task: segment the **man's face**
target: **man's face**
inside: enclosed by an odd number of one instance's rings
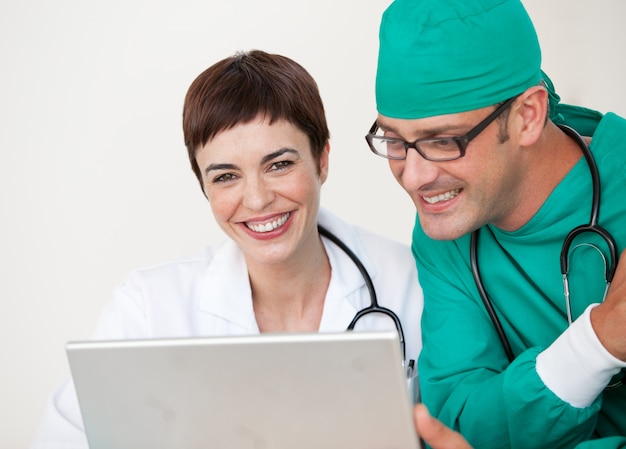
[[[452,161],[436,162],[425,160],[415,149],[408,149],[406,160],[389,160],[389,164],[395,178],[411,197],[416,207],[420,222],[426,234],[437,240],[455,239],[488,223],[492,223],[505,229],[510,226],[519,202],[519,189],[523,166],[518,159],[520,152],[516,151],[515,140],[502,138],[506,133],[506,116],[489,124],[468,146],[464,157]],[[379,115],[377,123],[387,136],[400,138],[409,142],[423,138],[463,136],[496,108],[492,106],[472,111],[412,120],[394,119]]]

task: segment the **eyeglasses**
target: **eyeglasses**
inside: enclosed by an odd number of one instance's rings
[[[408,148],[414,148],[421,156],[430,161],[448,161],[458,159],[464,156],[469,143],[477,136],[512,104],[516,97],[512,97],[500,105],[489,115],[466,134],[462,136],[458,136],[437,138],[428,138],[418,139],[412,142],[408,142],[398,138],[389,137],[382,135],[377,135],[379,128],[375,121],[369,132],[365,137],[372,152],[387,159],[396,160],[402,160],[406,159]]]

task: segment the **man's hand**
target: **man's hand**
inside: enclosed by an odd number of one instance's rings
[[[471,449],[471,447],[461,435],[447,427],[435,418],[430,415],[426,407],[422,404],[417,404],[414,409],[415,426],[420,437],[430,446],[434,449]]]
[[[594,330],[598,338],[604,347],[614,356],[622,361],[626,361],[626,326],[624,326],[626,320],[626,250],[621,255],[620,260],[606,298],[604,302],[591,310],[591,322]]]

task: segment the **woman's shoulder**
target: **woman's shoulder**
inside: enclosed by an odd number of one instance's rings
[[[188,280],[195,277],[203,276],[216,257],[225,252],[233,252],[237,248],[232,248],[232,242],[224,241],[206,246],[196,253],[145,266],[134,270],[129,273],[128,279],[159,280],[166,280],[174,278],[184,280]]]

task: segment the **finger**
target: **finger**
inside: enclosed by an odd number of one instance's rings
[[[471,447],[463,437],[458,433],[445,426],[441,422],[430,415],[426,407],[422,404],[417,404],[414,409],[414,415],[416,428],[420,437],[433,449],[471,449]]]

